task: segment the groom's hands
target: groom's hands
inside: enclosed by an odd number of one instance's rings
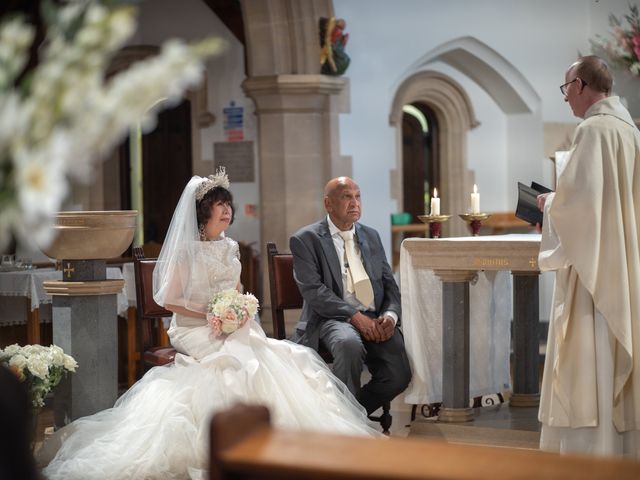
[[[383,333],[382,341],[386,341],[393,336],[395,328],[395,323],[393,319],[389,316],[381,316],[376,320],[378,323]]]
[[[365,340],[378,343],[388,340],[393,334],[395,326],[393,320],[389,317],[380,317],[376,319],[373,319],[358,311],[354,316],[351,317],[351,323],[360,333]]]

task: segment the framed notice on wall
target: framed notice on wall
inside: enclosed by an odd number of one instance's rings
[[[239,141],[237,142],[214,142],[214,166],[216,170],[219,167],[224,166],[231,182],[255,182],[254,155],[254,145],[252,141]]]

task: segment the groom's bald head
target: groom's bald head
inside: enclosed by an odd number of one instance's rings
[[[349,230],[354,223],[359,220],[361,213],[361,206],[360,191],[359,187],[351,178],[343,176],[332,179],[326,184],[324,192],[324,202],[325,208],[333,223],[342,230]]]

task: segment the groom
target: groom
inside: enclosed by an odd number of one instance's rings
[[[292,340],[318,350],[320,343],[324,344],[334,357],[333,372],[343,382],[370,414],[402,392],[410,381],[411,373],[401,331],[397,328],[400,318],[400,293],[389,266],[378,234],[374,229],[357,223],[361,215],[361,201],[359,186],[347,176],[329,180],[325,188],[324,201],[327,217],[317,223],[304,227],[290,238],[290,247],[294,260],[294,276],[304,300],[303,310]],[[365,363],[372,375],[372,380],[361,388],[360,381],[362,370]]]

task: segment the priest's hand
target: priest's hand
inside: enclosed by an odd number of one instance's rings
[[[365,340],[370,341],[378,342],[382,341],[383,335],[383,330],[377,321],[367,316],[360,312],[358,312],[351,317],[351,323],[360,333]]]
[[[537,205],[540,211],[544,211],[544,207],[548,196],[549,196],[551,192],[547,193],[541,194],[536,197]],[[536,229],[538,233],[542,233],[542,225],[538,223],[537,225],[536,223]]]
[[[537,203],[537,205],[540,211],[544,211],[544,207],[547,197],[551,194],[549,193],[543,193],[545,194],[541,194],[536,197]]]
[[[385,341],[389,339],[393,336],[395,329],[395,323],[393,319],[389,316],[382,316],[378,317],[377,321],[383,333],[383,337],[381,341]]]

